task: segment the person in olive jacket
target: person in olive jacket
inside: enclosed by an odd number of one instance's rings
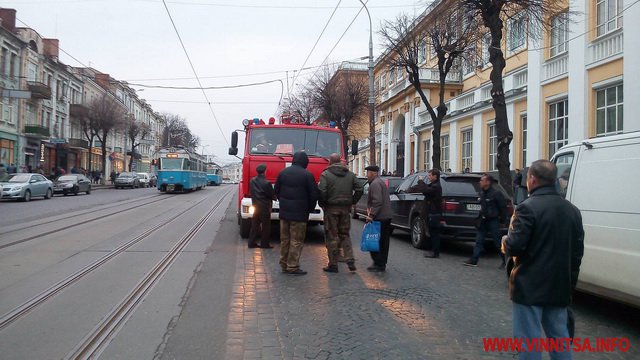
[[[514,338],[535,339],[542,339],[541,329],[544,329],[546,338],[564,339],[570,338],[568,305],[570,305],[572,292],[576,285],[584,249],[584,231],[580,211],[556,191],[555,184],[557,173],[556,165],[547,160],[536,160],[530,167],[526,179],[529,197],[517,206],[507,235],[502,238],[502,251],[512,257],[515,263],[509,277],[510,298],[513,304],[513,334]],[[555,352],[556,358],[571,358],[571,351]],[[521,352],[521,358],[535,357],[540,358],[539,354],[534,354]]]
[[[266,179],[265,174],[267,168],[265,164],[261,164],[256,167],[257,174],[250,182],[250,193],[254,209],[248,245],[249,248],[255,248],[259,247],[267,249],[272,247],[269,243],[270,238],[272,201],[274,198],[274,192],[273,187],[270,182]],[[261,239],[260,245],[257,244],[256,239],[259,235]]]
[[[275,183],[274,190],[279,202],[280,231],[281,251],[280,264],[283,272],[292,275],[305,275],[306,271],[300,270],[299,261],[303,246],[309,214],[314,211],[318,197],[318,188],[313,175],[306,169],[309,162],[307,154],[303,151],[298,151],[293,155],[292,164],[280,172]]]
[[[355,263],[350,236],[351,214],[351,208],[363,196],[363,185],[357,178],[355,174],[342,164],[340,156],[336,153],[332,153],[329,157],[330,166],[321,173],[319,184],[320,197],[319,202],[324,211],[325,240],[328,254],[328,265],[322,269],[327,272],[338,272],[338,260],[341,247],[344,252],[344,258],[350,271],[356,271]]]
[[[373,261],[373,265],[367,268],[368,271],[375,272],[385,272],[387,264],[391,231],[392,231],[391,224],[392,212],[390,202],[390,198],[386,184],[378,175],[379,167],[375,165],[370,165],[365,168],[369,184],[367,204],[368,214],[366,218],[366,222],[379,221],[381,225],[380,248],[380,252],[369,252]]]

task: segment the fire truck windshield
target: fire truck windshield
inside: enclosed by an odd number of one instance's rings
[[[335,153],[342,155],[342,147],[339,133],[314,129],[293,129],[271,128],[253,128],[250,133],[250,154],[292,154],[303,149],[310,156],[328,157],[330,154]]]

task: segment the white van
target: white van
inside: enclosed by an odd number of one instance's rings
[[[558,182],[561,193],[581,210],[585,234],[585,251],[580,271],[577,289],[640,307],[640,187],[638,183],[640,176],[640,131],[623,134],[589,139],[562,147],[552,158],[558,168]]]

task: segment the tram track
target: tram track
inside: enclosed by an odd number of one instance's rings
[[[47,289],[36,295],[14,308],[10,311],[0,316],[0,332],[9,326],[28,314],[40,305],[44,303],[92,272],[148,237],[152,234],[164,227],[171,224],[181,216],[193,209],[209,198],[205,197],[191,206],[176,214],[162,223],[156,225],[111,251],[92,263],[84,267],[56,283]],[[228,192],[219,199],[203,218],[196,222],[197,230],[199,230],[230,193]],[[180,251],[197,232],[193,232],[193,227],[186,235],[192,234],[187,240],[181,239],[178,244],[185,243],[177,250],[175,245],[168,254],[176,251]]]
[[[0,250],[42,237],[70,229],[96,221],[100,220],[129,211],[136,210],[139,206],[143,206],[170,199],[177,195],[168,195],[162,194],[144,198],[143,200],[154,198],[152,201],[141,203],[135,206],[130,205],[141,199],[136,199],[133,201],[118,204],[100,209],[99,211],[107,210],[128,205],[130,207],[121,210],[90,217],[84,221],[63,226],[36,234],[17,240],[12,241],[8,243],[0,245]],[[34,228],[34,227],[47,225],[76,217],[78,215],[70,215],[68,216],[46,221],[33,225],[26,226],[21,228],[13,229],[0,233],[0,236],[6,236],[7,234]]]
[[[145,276],[110,312],[90,331],[76,347],[63,358],[67,360],[94,359],[98,358],[135,310],[140,303],[144,300],[150,291],[166,272],[176,259],[181,252],[187,245],[198,233],[231,192],[228,192],[219,199],[197,223],[188,230],[185,234]]]

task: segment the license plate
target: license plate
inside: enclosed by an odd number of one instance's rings
[[[466,209],[469,211],[480,211],[481,209],[481,205],[479,204],[466,204]]]
[[[175,185],[168,185],[167,187],[168,191],[173,191],[175,187]]]

